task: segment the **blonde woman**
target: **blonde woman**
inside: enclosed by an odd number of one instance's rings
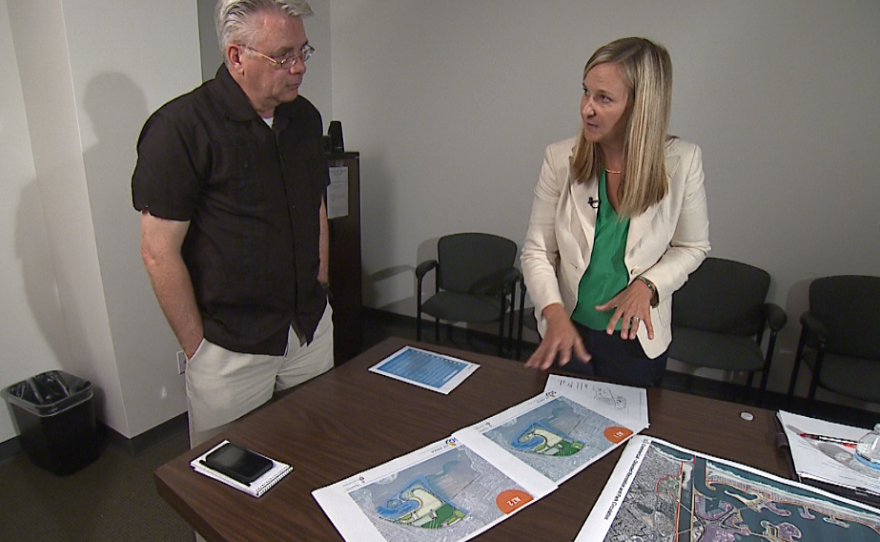
[[[553,144],[546,149],[521,258],[526,285],[534,305],[542,341],[525,366],[546,370],[555,363],[569,370],[594,374],[621,383],[640,386],[659,386],[664,373],[671,336],[671,298],[704,259],[710,248],[707,209],[700,147],[667,134],[671,106],[672,62],[665,48],[644,38],[623,38],[603,46],[594,53],[584,68],[580,133],[574,138]]]

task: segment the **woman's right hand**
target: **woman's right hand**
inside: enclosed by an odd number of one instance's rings
[[[557,302],[544,308],[542,314],[547,322],[547,329],[536,350],[525,363],[525,367],[547,370],[553,365],[554,361],[558,359],[560,367],[565,365],[572,359],[572,354],[583,362],[589,362],[591,356],[586,350],[580,335],[562,305]]]

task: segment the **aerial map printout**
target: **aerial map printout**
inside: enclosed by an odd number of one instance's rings
[[[482,437],[492,442],[500,450],[507,452],[557,483],[561,483],[608,453],[645,426],[637,421],[623,417],[621,422],[602,415],[557,391],[549,391],[468,428],[463,429],[454,435],[472,440]]]
[[[749,467],[691,451],[651,437],[636,436],[628,444],[575,542],[618,541],[685,542],[732,542],[740,540],[806,542],[880,541],[880,511],[808,486],[780,478]]]
[[[477,450],[456,438],[451,437],[332,485],[315,491],[313,495],[345,540],[351,542],[456,542],[470,539],[524,507],[556,489],[556,485],[523,464],[505,465],[503,472],[498,466],[499,458],[486,458]]]

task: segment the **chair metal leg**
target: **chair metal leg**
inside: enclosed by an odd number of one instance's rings
[[[759,390],[758,402],[758,406],[762,406],[766,390],[769,374],[769,369],[765,369],[762,373],[761,382]]]
[[[497,353],[498,357],[502,357],[503,353],[505,340],[504,331],[504,316],[503,314],[499,320],[499,328],[497,340]]]
[[[816,390],[818,386],[819,377],[824,354],[824,345],[820,344],[817,349],[816,358],[808,394],[808,410],[811,410],[814,400]]]
[[[516,359],[521,360],[522,351],[523,335],[525,312],[524,305],[526,290],[524,283],[523,282],[520,286],[519,318],[516,343]]]
[[[793,363],[789,386],[787,394],[787,402],[790,406],[793,399],[800,366],[803,356],[808,331],[805,327],[801,332]]]
[[[514,356],[514,327],[515,323],[516,299],[516,286],[514,283],[510,294],[509,311],[508,333],[507,338],[507,352],[509,356]]]
[[[767,351],[765,357],[765,361],[762,373],[759,396],[758,402],[758,406],[762,406],[768,381],[771,364],[775,349],[775,344],[777,337],[777,331],[772,331],[768,340]]]
[[[497,356],[502,358],[505,339],[504,334],[504,328],[506,301],[506,287],[501,293],[499,300],[499,328],[497,340]]]
[[[422,301],[421,282],[419,279],[417,289],[417,340],[421,342],[422,320]]]
[[[752,383],[754,379],[755,371],[749,371],[747,374],[747,380],[745,386],[745,391],[744,402],[748,401],[749,398],[752,394]],[[760,401],[760,397],[757,401],[759,403]]]

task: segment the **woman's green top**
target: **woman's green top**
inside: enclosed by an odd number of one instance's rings
[[[606,189],[606,175],[604,169],[599,176],[599,201],[593,246],[589,265],[579,284],[577,304],[572,315],[572,319],[591,329],[605,330],[614,310],[602,312],[596,311],[595,306],[604,304],[626,287],[628,283],[628,275],[624,260],[624,256],[630,219],[620,220],[608,199]],[[615,329],[620,329],[621,324],[619,320]]]

